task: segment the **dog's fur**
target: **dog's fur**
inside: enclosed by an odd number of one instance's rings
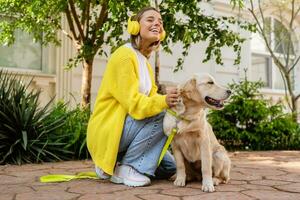
[[[214,134],[211,126],[206,119],[206,108],[217,109],[223,109],[223,101],[230,96],[230,91],[216,84],[212,76],[208,74],[204,74],[200,76],[195,75],[194,77],[178,87],[180,95],[178,105],[172,108],[181,118],[177,119],[167,112],[164,119],[164,131],[166,134],[170,133],[173,128],[177,128],[177,132],[172,142],[172,148],[176,163],[177,170],[174,183],[177,186],[185,186],[186,181],[195,180],[202,180],[202,190],[206,192],[214,192],[214,185],[217,185],[222,182],[227,183],[229,179],[230,170],[231,166],[231,162],[225,149],[217,140]]]

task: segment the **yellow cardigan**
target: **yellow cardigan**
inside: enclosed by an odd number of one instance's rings
[[[157,87],[155,84],[152,68],[148,62],[147,65],[152,83],[152,87],[149,96],[139,93],[139,69],[137,57],[133,49],[123,45],[114,52],[108,62],[97,96],[93,113],[89,121],[87,132],[87,143],[88,149],[95,164],[107,173],[112,175],[117,157],[120,140],[123,128],[124,121],[127,114],[138,120],[153,116],[161,112],[168,107],[165,100],[166,96],[157,93]]]

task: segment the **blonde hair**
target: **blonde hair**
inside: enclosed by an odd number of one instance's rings
[[[160,15],[160,13],[156,8],[152,7],[145,7],[143,8],[135,15],[131,17],[132,22],[133,21],[137,21],[139,22],[141,20],[142,16],[146,11],[153,10],[159,13]],[[131,35],[131,41],[132,47],[139,50],[140,48],[140,42],[141,40],[140,33],[137,35]]]

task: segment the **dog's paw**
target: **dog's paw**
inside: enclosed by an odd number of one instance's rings
[[[217,186],[221,183],[223,183],[221,182],[223,181],[218,178],[214,177],[213,180],[213,185],[216,186]]]
[[[225,184],[229,182],[230,178],[228,177],[224,177],[223,181],[221,182]]]
[[[202,191],[207,192],[213,192],[215,191],[213,183],[213,180],[211,179],[203,179],[202,184]]]
[[[178,186],[182,187],[186,185],[186,179],[182,177],[177,177],[175,181],[174,180],[174,185],[177,186]]]
[[[175,174],[171,176],[168,180],[173,181],[175,181],[177,176],[176,173]]]

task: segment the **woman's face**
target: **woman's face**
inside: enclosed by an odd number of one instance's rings
[[[139,22],[140,24],[140,35],[143,41],[147,40],[149,43],[160,41],[160,36],[163,30],[163,25],[161,16],[157,11],[153,10],[149,10],[145,12],[144,12]]]

